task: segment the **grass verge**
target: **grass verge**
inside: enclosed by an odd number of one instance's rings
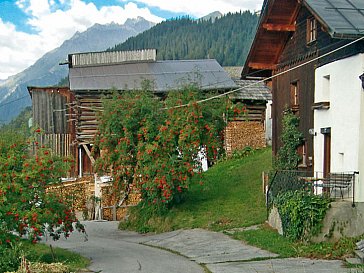
[[[176,206],[161,216],[154,215],[149,211],[143,211],[137,207],[133,209],[128,221],[120,223],[120,229],[130,229],[142,232],[165,232],[178,229],[189,228],[202,228],[219,231],[250,226],[260,224],[258,229],[235,232],[231,237],[277,254],[282,258],[293,257],[303,257],[319,259],[343,259],[352,256],[358,238],[343,238],[336,243],[330,242],[315,243],[301,242],[294,242],[278,234],[277,231],[264,224],[266,217],[265,197],[262,191],[261,172],[271,169],[271,152],[268,148],[254,152],[248,156],[238,159],[232,159],[221,162],[205,173],[204,186],[194,183],[191,187],[185,202]]]
[[[120,229],[130,229],[142,232],[164,232],[184,228],[204,228],[217,231],[238,227],[243,227],[261,223],[265,220],[266,212],[264,195],[262,192],[262,187],[261,176],[262,172],[271,169],[271,149],[265,149],[252,152],[248,156],[238,159],[232,159],[220,162],[205,173],[204,182],[201,186],[197,180],[191,186],[185,202],[176,206],[161,216],[142,215],[151,212],[143,212],[138,207],[131,209],[131,214],[128,221],[120,223]],[[140,221],[147,218],[149,221]]]
[[[90,264],[90,260],[76,253],[63,249],[55,247],[51,249],[49,245],[47,245],[40,243],[36,244],[32,244],[26,241],[22,242],[24,251],[26,254],[26,258],[31,262],[50,263],[59,262],[65,265],[73,272],[77,272],[85,268]]]
[[[243,241],[247,243],[272,252],[278,254],[281,258],[292,257],[303,257],[319,259],[344,259],[353,255],[355,244],[360,238],[342,238],[337,242],[324,242],[318,243],[298,242],[294,242],[278,234],[277,231],[265,224],[260,226],[260,228],[256,230],[248,230],[234,233],[233,238]]]

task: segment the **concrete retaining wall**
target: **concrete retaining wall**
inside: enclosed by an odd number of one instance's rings
[[[338,201],[336,202],[332,202],[330,208],[327,213],[323,222],[323,226],[320,234],[310,239],[314,242],[329,241],[336,241],[343,237],[356,237],[364,234],[364,203],[356,203],[354,207],[352,206],[352,202],[346,201]],[[282,225],[281,219],[277,209],[273,207],[270,212],[268,219],[268,224],[272,227],[277,229],[280,234],[283,234]]]
[[[315,242],[326,241],[336,241],[342,237],[356,237],[360,235],[364,234],[364,203],[356,203],[354,208],[351,202],[347,201],[339,201],[331,203],[331,207],[328,211],[325,217],[321,234],[320,234],[311,240]]]

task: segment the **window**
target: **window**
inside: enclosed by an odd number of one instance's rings
[[[307,20],[307,43],[312,43],[310,42],[316,41],[317,37],[317,22],[315,18],[310,18],[308,19]]]
[[[307,141],[303,141],[305,142],[297,148],[297,152],[300,157],[299,167],[301,168],[305,168],[309,166],[308,162],[307,161]]]
[[[329,101],[330,95],[330,75],[327,75],[323,77],[322,95],[322,100],[325,101]]]
[[[292,82],[290,85],[290,97],[291,107],[293,111],[298,111],[299,107],[299,86],[297,80],[296,82]]]

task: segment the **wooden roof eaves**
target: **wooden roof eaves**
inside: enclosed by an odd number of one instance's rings
[[[70,94],[70,90],[69,87],[63,86],[46,86],[42,87],[36,86],[27,86],[28,94],[29,92],[30,97],[32,97],[32,94],[34,90],[45,92],[51,92],[53,90],[64,92],[69,92]]]
[[[251,68],[248,64],[252,62],[250,60],[255,52],[253,50],[257,45],[259,41],[259,36],[262,35],[262,30],[265,30],[264,25],[268,19],[273,6],[276,0],[267,0],[264,4],[263,8],[265,9],[262,13],[261,18],[259,22],[255,36],[248,55],[243,69],[241,74],[241,78],[244,78],[248,76]],[[277,64],[279,57],[284,49],[284,47],[290,35],[288,34],[286,38],[282,38],[283,40],[277,53],[274,60],[274,65],[270,64],[267,64],[266,70],[270,70],[270,71],[274,70]],[[299,12],[301,8],[301,4],[302,0],[297,0],[296,7],[290,18],[290,25],[294,24]],[[292,32],[293,30],[287,29],[287,34]]]
[[[259,32],[259,28],[260,30],[262,26],[267,15],[269,8],[266,8],[270,6],[270,2],[274,2],[274,0],[265,0],[263,4],[263,10],[260,17],[256,30],[255,36],[250,48],[249,52],[244,65],[243,69],[241,73],[241,78],[248,74],[249,70],[249,60],[250,60],[253,53],[252,54],[252,49],[256,46],[258,38]]]

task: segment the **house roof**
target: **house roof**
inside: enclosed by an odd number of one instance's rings
[[[70,90],[77,91],[87,90],[91,91],[102,90],[109,90],[113,88],[120,90],[141,90],[144,79],[150,81],[154,92],[164,92],[178,89],[186,85],[195,84],[203,90],[222,89],[229,89],[236,88],[237,86],[219,64],[215,59],[209,59],[205,60],[174,60],[150,62],[151,61],[141,62],[112,64],[106,65],[92,65],[76,67],[70,67],[69,74]]]
[[[235,82],[239,87],[243,88],[231,94],[228,96],[232,99],[237,99],[256,100],[272,100],[272,95],[270,89],[261,81],[252,80],[248,80],[234,79]]]
[[[307,7],[314,15],[325,27],[328,31],[331,36],[335,38],[352,38],[359,37],[364,35],[364,0],[304,0],[304,3]]]
[[[267,77],[271,75],[271,71],[275,69],[280,55],[284,47],[292,32],[296,31],[296,26],[295,22],[300,9],[302,5],[308,8],[315,17],[333,38],[353,38],[364,35],[364,0],[269,0],[265,0],[263,4],[262,11],[254,40],[247,58],[242,74],[245,77]]]

